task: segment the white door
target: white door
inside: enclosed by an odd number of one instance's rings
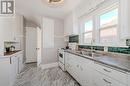
[[[37,62],[37,50],[36,52],[37,46],[37,29],[32,27],[26,27],[26,63],[35,62]]]
[[[41,30],[38,26],[37,28],[37,50],[36,48],[37,52],[37,66],[40,66],[42,58],[41,60]]]

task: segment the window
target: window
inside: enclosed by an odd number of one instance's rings
[[[81,38],[80,43],[84,44],[88,44],[90,45],[93,41],[94,43],[92,44],[101,45],[117,45],[119,41],[118,24],[119,10],[118,6],[119,8],[119,3],[117,2],[115,3],[111,3],[110,5],[110,3],[106,5],[102,5],[102,6],[96,9],[85,16],[83,16],[80,20],[80,28],[81,32],[80,36]]]
[[[105,12],[105,13],[100,15],[100,23],[99,27],[100,25],[99,29],[99,33],[100,39],[99,37],[100,41],[99,39],[100,43],[115,43],[117,40],[117,33],[118,25],[117,27],[118,23],[118,8],[114,8],[116,9],[113,9],[109,11]]]
[[[92,35],[93,27],[93,22],[94,21],[90,20],[86,22],[85,21],[84,25],[83,38],[84,38],[83,42],[86,43],[91,43],[92,39]]]

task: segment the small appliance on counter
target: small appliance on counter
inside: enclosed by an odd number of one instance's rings
[[[77,50],[78,48],[77,49],[78,44],[76,43],[69,43],[69,49],[72,50]]]
[[[10,49],[10,51],[13,51],[11,52],[15,51],[15,46],[11,46]]]
[[[6,52],[10,52],[10,47],[7,47],[5,48]]]

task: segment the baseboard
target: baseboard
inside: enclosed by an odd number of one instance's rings
[[[36,63],[38,61],[32,60],[26,60],[25,63]]]
[[[46,64],[42,65],[41,63],[40,67],[43,69],[46,69],[56,67],[58,67],[58,62],[56,62],[54,63]]]

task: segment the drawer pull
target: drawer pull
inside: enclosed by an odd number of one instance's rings
[[[80,67],[81,71],[83,71],[83,69],[84,68]]]
[[[79,68],[79,65],[76,66]]]
[[[12,59],[10,57],[10,64],[12,64]]]
[[[112,83],[105,79],[103,79],[106,83],[111,84],[112,84]]]
[[[110,73],[112,71],[110,71],[106,69],[102,69],[105,71]]]

